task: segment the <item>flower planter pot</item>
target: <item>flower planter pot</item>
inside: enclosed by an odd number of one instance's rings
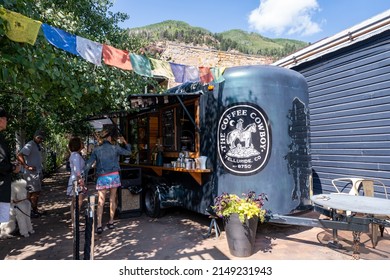
[[[234,256],[239,257],[248,257],[253,254],[253,250],[254,248],[257,228],[258,222],[258,216],[247,220],[243,224],[239,219],[238,214],[233,214],[224,219],[224,225],[228,244],[230,253]]]

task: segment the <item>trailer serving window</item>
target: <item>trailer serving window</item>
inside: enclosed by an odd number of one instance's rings
[[[199,156],[199,97],[203,92],[203,86],[197,83],[187,83],[162,94],[149,94],[129,95],[129,101],[132,107],[137,112],[130,116],[129,124],[134,128],[129,128],[135,135],[130,137],[132,146],[138,148],[139,156],[139,163],[153,164],[153,154],[156,149],[162,150],[164,155],[164,160],[169,163],[171,159],[176,159],[181,151],[187,151],[194,156]]]

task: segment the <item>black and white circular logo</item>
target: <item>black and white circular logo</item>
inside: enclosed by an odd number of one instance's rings
[[[219,158],[225,168],[231,173],[241,175],[250,175],[258,172],[265,167],[270,155],[271,147],[271,134],[267,116],[261,108],[254,104],[240,103],[228,107],[222,114],[219,120],[218,127],[217,141]]]

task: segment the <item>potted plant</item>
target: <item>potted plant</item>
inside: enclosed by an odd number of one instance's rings
[[[266,195],[263,193],[257,196],[254,191],[251,191],[246,194],[242,194],[242,198],[235,194],[222,193],[214,199],[214,206],[212,207],[218,217],[222,218],[224,222],[224,226],[230,252],[232,255],[240,257],[249,257],[253,252],[258,222],[264,223],[267,211],[263,207],[265,201],[268,200]]]

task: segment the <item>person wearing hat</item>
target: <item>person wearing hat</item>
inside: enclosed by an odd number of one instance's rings
[[[103,207],[104,207],[106,193],[108,189],[110,193],[110,218],[107,224],[108,229],[114,229],[114,217],[117,203],[116,198],[117,188],[121,186],[120,176],[119,174],[120,168],[119,161],[120,155],[131,155],[131,147],[122,136],[117,140],[125,145],[124,147],[114,144],[115,133],[110,129],[103,129],[100,134],[100,145],[93,150],[91,155],[85,164],[83,174],[87,174],[92,165],[96,163],[96,172],[97,177],[96,186],[98,193],[97,220],[97,224],[96,233],[100,235],[103,231],[102,222]]]
[[[24,169],[24,178],[27,182],[28,198],[31,203],[32,208],[31,215],[32,218],[38,218],[42,213],[38,211],[38,204],[42,186],[43,172],[42,149],[41,144],[45,138],[45,134],[42,130],[37,130],[34,134],[33,139],[27,143],[23,147],[18,154],[17,157]]]
[[[4,136],[0,133],[0,223],[9,221],[11,196],[11,191],[12,173],[19,173],[20,169],[20,165],[16,163],[11,163],[11,152],[7,142],[5,140]],[[0,107],[0,131],[6,130],[7,126],[8,117],[7,113],[3,107]]]

